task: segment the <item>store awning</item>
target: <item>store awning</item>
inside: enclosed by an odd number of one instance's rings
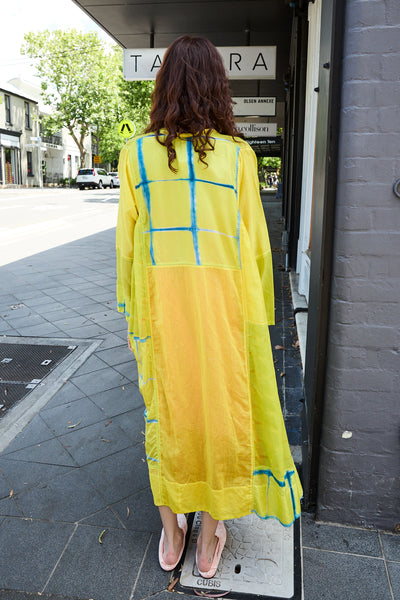
[[[277,101],[284,101],[284,87],[283,80],[288,68],[291,31],[291,10],[286,0],[169,0],[159,1],[144,0],[73,0],[81,8],[124,48],[166,47],[175,39],[181,35],[186,34],[205,36],[217,46],[277,45],[277,73],[275,81],[232,81],[232,88],[235,95],[241,96],[252,95],[256,96],[263,95],[276,96]]]

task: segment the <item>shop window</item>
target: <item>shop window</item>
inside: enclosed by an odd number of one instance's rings
[[[31,123],[30,106],[29,102],[26,102],[25,100],[25,125],[26,129],[31,129]]]
[[[5,160],[5,184],[12,184],[17,183],[17,160],[15,148],[4,148]]]
[[[27,173],[28,177],[32,177],[34,176],[33,172],[32,153],[31,151],[27,151]]]
[[[10,98],[9,94],[4,96],[5,100],[5,109],[6,123],[11,125],[11,105]]]

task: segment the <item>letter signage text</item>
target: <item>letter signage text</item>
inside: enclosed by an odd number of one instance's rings
[[[235,47],[219,47],[218,50],[223,59],[226,70],[230,79],[275,79],[276,75],[276,46],[237,46]],[[157,49],[144,48],[146,49],[124,49],[123,56],[123,71],[125,80],[153,80],[156,76],[166,50],[165,48]]]

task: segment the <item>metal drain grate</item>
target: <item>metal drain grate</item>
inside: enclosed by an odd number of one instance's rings
[[[3,406],[0,413],[0,454],[15,437],[40,411],[63,385],[98,347],[104,341],[100,339],[55,338],[39,338],[16,336],[1,336],[0,342],[0,402]]]
[[[201,513],[195,513],[191,533],[180,579],[181,590],[190,593],[187,588],[202,590],[210,595],[231,592],[235,598],[249,596],[261,596],[265,598],[284,599],[301,599],[301,576],[299,544],[299,523],[289,527],[284,527],[275,519],[262,520],[253,514],[239,519],[225,521],[227,532],[227,540],[216,575],[211,579],[205,579],[200,576],[195,562],[196,544],[201,524]]]
[[[0,417],[4,415],[8,409],[35,389],[49,373],[55,369],[57,365],[74,351],[78,347],[74,345],[45,345],[2,342],[0,346]]]

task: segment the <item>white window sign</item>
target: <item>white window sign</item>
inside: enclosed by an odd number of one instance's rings
[[[258,137],[273,136],[274,138],[277,134],[277,123],[255,123],[237,122],[236,125],[240,132],[246,137],[252,137],[250,138]]]
[[[4,146],[5,147],[13,147],[20,148],[20,140],[18,136],[11,135],[5,134],[1,134],[0,137],[0,145]]]
[[[218,49],[223,59],[226,70],[230,79],[275,79],[276,75],[276,46],[237,46],[235,47],[219,47]],[[153,80],[156,76],[166,50],[165,48],[155,49],[144,48],[146,49],[124,49],[123,56],[123,71],[125,80]]]
[[[275,116],[276,112],[276,97],[234,97],[233,100],[235,103],[233,107],[234,116]]]

